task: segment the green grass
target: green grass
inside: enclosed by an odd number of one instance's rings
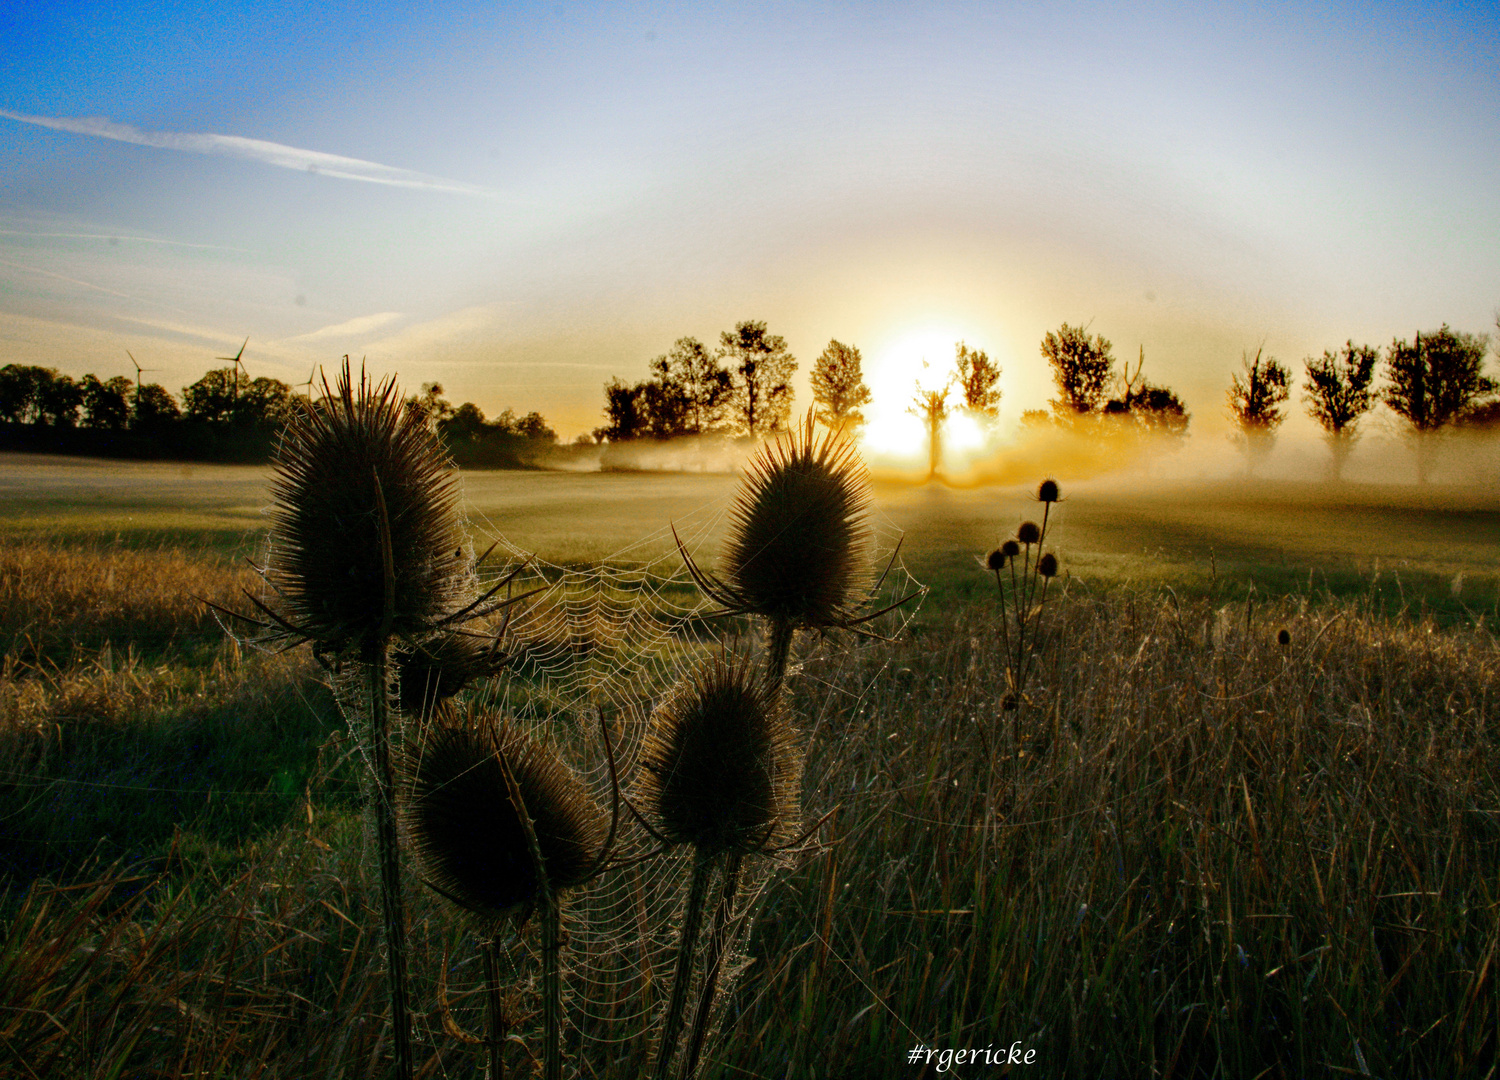
[[[1193,485],[1138,490],[1065,483],[1052,534],[1070,580],[1050,605],[1027,704],[1002,713],[992,580],[973,561],[1038,508],[1019,489],[877,488],[884,528],[905,533],[905,563],[935,590],[903,642],[821,646],[794,684],[809,746],[803,819],[833,811],[812,850],[769,886],[708,1072],[721,1077],[903,1076],[908,1047],[1034,1047],[1044,1076],[1488,1076],[1498,1053],[1500,947],[1500,654],[1493,636],[1500,512],[1455,490]],[[376,926],[342,721],[305,650],[279,658],[236,649],[188,592],[230,599],[250,578],[235,557],[254,551],[262,470],[225,468],[205,478],[135,473],[93,504],[77,496],[100,478],[77,465],[0,467],[0,632],[7,658],[0,694],[0,854],[9,886],[0,945],[0,1047],[0,1076],[379,1076],[385,1053]],[[673,519],[711,556],[732,480],[723,477],[569,476],[523,473],[469,479],[475,529],[492,526],[553,562],[642,561],[670,551]],[[458,1028],[480,1029],[472,939],[444,906],[414,889],[413,941],[420,1058],[431,1076],[478,1076],[482,1052],[453,1036],[436,1004],[446,992]],[[636,1076],[650,1049],[636,1034],[583,1050],[597,1075]]]

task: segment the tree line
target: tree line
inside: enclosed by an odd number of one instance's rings
[[[1382,350],[1350,341],[1342,348],[1304,359],[1303,399],[1308,415],[1322,427],[1330,447],[1330,476],[1340,478],[1364,417],[1381,403],[1400,419],[1415,444],[1419,478],[1427,480],[1436,443],[1432,437],[1448,429],[1500,427],[1500,382],[1483,373],[1489,337],[1452,331],[1445,323],[1440,329],[1393,341],[1384,354],[1384,383],[1374,383]],[[789,382],[798,365],[781,336],[769,334],[763,321],[746,321],[721,334],[719,347],[711,352],[697,338],[681,337],[669,352],[652,361],[649,379],[632,385],[616,378],[605,386],[607,424],[593,433],[601,442],[713,433],[754,438],[786,427],[794,395]],[[1143,347],[1134,365],[1117,363],[1110,340],[1083,327],[1064,324],[1043,336],[1039,352],[1050,367],[1057,393],[1045,409],[1022,412],[1023,427],[1053,426],[1088,436],[1185,436],[1192,416],[1176,392],[1145,377]],[[929,475],[935,475],[941,457],[944,423],[958,409],[984,422],[999,415],[1001,368],[982,350],[957,342],[953,366],[939,386],[917,383],[908,410],[922,420],[928,436]],[[1226,393],[1229,416],[1250,472],[1269,451],[1294,383],[1289,367],[1259,352],[1245,356]],[[829,427],[858,427],[872,395],[863,380],[859,348],[832,339],[813,366],[810,379],[817,418]]]
[[[0,369],[0,445],[4,448],[139,458],[253,462],[268,460],[280,432],[295,410],[313,403],[311,378],[303,395],[280,379],[250,376],[243,366],[243,346],[229,366],[210,370],[176,397],[159,383],[143,383],[139,366],[135,380],[119,375],[104,380],[90,373],[77,380],[52,368],[11,363]],[[537,412],[518,417],[509,408],[491,421],[471,401],[454,408],[439,383],[429,383],[406,400],[406,408],[417,411],[441,435],[458,465],[513,467],[521,465],[538,446],[554,443],[557,436]]]
[[[1415,452],[1418,480],[1425,483],[1430,475],[1440,435],[1448,431],[1493,429],[1500,425],[1500,382],[1484,373],[1489,336],[1452,331],[1445,322],[1437,331],[1417,332],[1411,340],[1395,338],[1384,352],[1384,383],[1374,382],[1382,350],[1348,340],[1344,347],[1304,359],[1303,401],[1308,415],[1321,427],[1330,450],[1329,476],[1338,480],[1360,434],[1361,422],[1379,405],[1384,404],[1398,419]],[[1272,447],[1292,389],[1292,372],[1286,365],[1258,350],[1253,359],[1247,353],[1226,394],[1228,411],[1250,472]]]

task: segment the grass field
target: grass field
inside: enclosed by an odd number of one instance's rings
[[[796,692],[809,750],[803,817],[831,812],[820,845],[769,887],[709,1073],[726,1077],[936,1076],[938,1060],[907,1065],[911,1046],[1034,1048],[1035,1064],[1014,1076],[1493,1076],[1500,1022],[1500,740],[1495,637],[1500,505],[1460,488],[1069,484],[1052,533],[1070,580],[1049,605],[1037,677],[1021,710],[1001,712],[990,580],[973,561],[1037,508],[1020,489],[877,486],[878,518],[915,578],[935,587],[903,641],[855,646],[833,640],[809,655]],[[194,597],[231,601],[263,536],[264,469],[0,458],[0,639],[6,652],[0,706],[0,867],[8,883],[0,958],[0,1076],[374,1076],[385,1055],[374,916],[360,852],[357,783],[333,701],[305,650],[276,658],[236,647]],[[673,520],[710,559],[733,477],[479,472],[464,477],[476,539],[495,532],[552,563],[642,562],[670,550]],[[460,1026],[477,1026],[463,929],[421,890],[412,891],[422,1075],[482,1076],[482,1053],[449,1034],[433,1002],[448,992]],[[646,1049],[637,1035],[588,1046],[583,1075],[637,1076]],[[955,1075],[1000,1075],[1000,1068],[952,1066]]]

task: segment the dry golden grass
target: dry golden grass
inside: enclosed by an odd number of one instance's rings
[[[0,643],[7,676],[24,667],[64,668],[107,646],[123,660],[126,650],[155,654],[208,641],[216,644],[221,633],[211,612],[201,601],[205,599],[234,607],[242,588],[253,588],[256,579],[249,567],[229,567],[193,552],[169,548],[141,550],[117,546],[59,546],[39,540],[0,539]]]
[[[704,1074],[728,1077],[918,1076],[904,1061],[909,1046],[1035,1048],[1037,1076],[1493,1076],[1500,1022],[1500,704],[1500,651],[1491,635],[1375,616],[1358,604],[1231,606],[1074,591],[1050,603],[1038,661],[1016,729],[998,708],[1004,677],[993,607],[982,603],[933,613],[908,642],[816,655],[797,679],[796,715],[809,719],[805,818],[839,807],[821,835],[827,847],[770,890],[750,942],[753,963],[726,1004],[723,1042],[711,1050]],[[380,1077],[389,1051],[374,912],[354,816],[317,796],[345,749],[329,740],[318,769],[229,872],[189,833],[143,880],[12,892],[0,941],[0,1077]],[[61,729],[107,742],[131,731],[131,761],[156,751],[141,727],[209,724],[306,741],[308,732],[274,729],[288,711],[307,710],[308,661],[216,655],[198,668],[101,662],[94,658],[66,672],[4,683],[6,721],[44,743]],[[456,1038],[438,1006],[446,992],[460,1027],[482,1029],[473,939],[432,896],[412,890],[412,962],[419,1076],[479,1076],[483,1051]],[[625,1042],[578,1063],[584,1075],[633,1076],[649,1055],[642,1034],[616,1032]],[[111,626],[152,625],[127,603]],[[534,983],[514,1000],[535,1003]]]

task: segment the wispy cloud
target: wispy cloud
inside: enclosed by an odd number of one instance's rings
[[[370,315],[358,317],[288,339],[294,342],[310,342],[326,340],[332,338],[357,337],[367,335],[403,317],[400,312],[382,312]]]
[[[240,253],[246,253],[246,249],[216,245],[184,242],[158,238],[121,234],[62,232],[35,232],[0,228],[0,236],[11,236],[29,239],[66,239],[101,240],[114,244],[124,241],[128,242],[170,246],[204,250],[216,250]]]
[[[263,140],[209,133],[185,133],[149,131],[97,117],[39,117],[0,109],[0,117],[50,129],[152,147],[201,154],[231,157],[338,178],[392,186],[494,198],[500,194],[494,190],[369,161],[300,148]]]

